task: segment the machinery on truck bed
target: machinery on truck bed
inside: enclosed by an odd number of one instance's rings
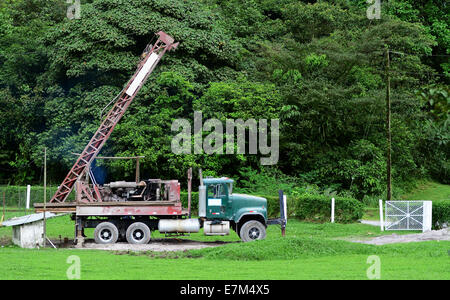
[[[260,197],[232,193],[233,180],[226,178],[208,178],[204,179],[200,176],[198,219],[191,218],[190,201],[187,209],[182,207],[180,196],[180,183],[176,180],[149,179],[137,182],[119,181],[98,185],[90,169],[91,164],[148,77],[166,52],[177,48],[178,43],[174,43],[174,39],[163,32],[157,32],[159,37],[155,44],[147,46],[142,56],[136,72],[116,99],[115,103],[86,147],[77,160],[48,204],[38,203],[34,204],[36,211],[65,212],[71,213],[75,223],[76,240],[81,245],[84,241],[84,228],[95,228],[94,234],[95,242],[103,244],[114,243],[123,239],[133,244],[144,244],[150,241],[151,231],[157,230],[168,235],[199,232],[202,227],[205,235],[227,235],[232,228],[244,242],[266,238],[266,225],[277,224],[281,225],[283,234],[286,223],[284,199],[280,193],[280,218],[271,220],[267,219],[267,200]],[[76,202],[66,202],[68,196],[75,187],[76,193]]]

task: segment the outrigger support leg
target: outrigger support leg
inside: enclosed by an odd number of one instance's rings
[[[84,229],[82,224],[82,220],[80,217],[76,217],[75,228],[76,239],[75,237],[76,244],[76,248],[82,248],[85,240],[84,235]]]

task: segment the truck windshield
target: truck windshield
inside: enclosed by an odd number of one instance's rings
[[[212,197],[217,198],[221,196],[225,196],[225,192],[224,187],[222,184],[214,184],[208,186],[208,197]]]
[[[232,192],[232,183],[223,183],[219,184],[212,184],[208,185],[207,191],[208,193],[208,197],[212,197],[217,198],[223,196],[227,196],[226,189],[228,189],[228,194],[231,194]],[[224,186],[226,185],[227,187]]]

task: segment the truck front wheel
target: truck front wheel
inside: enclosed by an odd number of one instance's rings
[[[257,240],[261,240],[265,239],[266,235],[266,229],[264,225],[261,222],[253,220],[249,220],[251,221],[248,221],[242,225],[239,232],[240,232],[239,236],[243,242],[247,242]]]

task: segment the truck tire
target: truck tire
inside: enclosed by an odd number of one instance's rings
[[[95,242],[99,244],[113,244],[117,242],[119,235],[118,229],[117,228],[113,223],[107,222],[102,222],[96,226],[94,233]]]
[[[126,238],[129,244],[147,244],[150,240],[151,236],[151,232],[148,226],[145,224],[141,222],[136,222],[131,224],[128,228],[126,232]]]
[[[261,222],[253,220],[249,220],[251,221],[248,221],[242,225],[239,231],[240,232],[239,236],[243,242],[247,242],[257,240],[261,240],[265,239],[266,235],[266,229],[264,225]]]

